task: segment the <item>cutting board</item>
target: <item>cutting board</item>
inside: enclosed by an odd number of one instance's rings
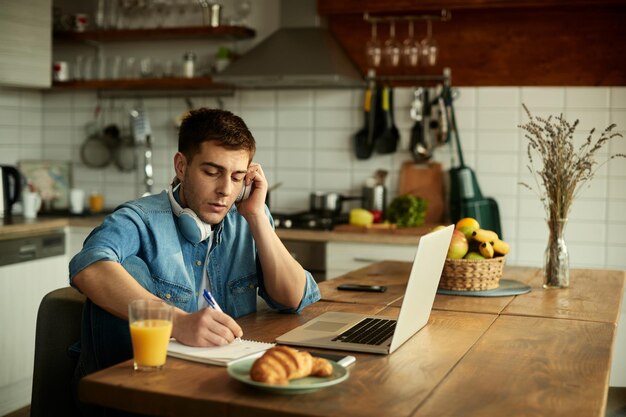
[[[374,227],[357,226],[348,224],[342,224],[334,226],[333,231],[343,233],[356,233],[379,234],[396,235],[413,236],[411,235],[421,236],[431,231],[431,229],[436,226],[433,224],[425,224],[418,227],[398,228],[396,227],[386,228],[374,226]]]
[[[405,162],[400,171],[398,195],[411,194],[426,199],[428,204],[425,220],[426,223],[441,224],[444,220],[446,212],[444,178],[441,164],[434,162],[426,164],[417,164],[413,162]]]

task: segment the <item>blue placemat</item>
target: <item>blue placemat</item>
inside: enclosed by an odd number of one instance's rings
[[[500,279],[498,288],[490,290],[472,291],[462,291],[442,289],[437,290],[437,294],[483,297],[494,297],[518,295],[527,293],[531,291],[531,287],[516,280],[504,279]]]

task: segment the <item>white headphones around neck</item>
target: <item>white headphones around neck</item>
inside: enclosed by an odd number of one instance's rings
[[[169,185],[167,192],[172,209],[177,218],[180,231],[187,240],[195,244],[202,242],[210,237],[212,230],[211,226],[200,219],[195,212],[189,208],[182,208],[176,200],[174,196],[174,190],[181,186],[176,177],[173,182]],[[235,202],[237,203],[249,197],[254,187],[254,182],[243,186]]]
[[[173,211],[177,218],[177,224],[183,236],[192,243],[197,244],[209,238],[212,230],[211,226],[200,219],[195,212],[189,208],[182,208],[175,198],[174,193],[175,189],[179,187],[181,183],[177,183],[174,187],[171,183],[167,191],[170,203]]]

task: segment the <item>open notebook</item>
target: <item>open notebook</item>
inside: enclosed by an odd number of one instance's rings
[[[205,347],[193,347],[182,344],[173,339],[169,341],[168,350],[168,355],[174,357],[203,363],[223,366],[227,366],[231,363],[241,359],[253,356],[259,356],[268,349],[274,346],[274,344],[248,340],[235,341],[225,346]]]

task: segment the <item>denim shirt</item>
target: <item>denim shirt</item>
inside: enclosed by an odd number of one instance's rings
[[[83,248],[70,262],[70,285],[76,274],[96,261],[107,260],[118,262],[146,289],[160,298],[188,312],[198,310],[198,291],[202,281],[203,267],[207,268],[212,293],[224,312],[235,318],[256,311],[256,295],[261,296],[271,308],[285,312],[298,312],[308,305],[320,299],[319,290],[310,272],[306,271],[306,286],[299,305],[296,309],[286,307],[271,299],[264,287],[263,274],[253,238],[247,222],[233,206],[213,232],[213,244],[205,266],[208,245],[206,241],[196,244],[189,242],[179,231],[176,217],[172,211],[166,190],[159,194],[124,203],[105,219],[85,240]],[[273,220],[266,206],[266,212],[273,227]]]

